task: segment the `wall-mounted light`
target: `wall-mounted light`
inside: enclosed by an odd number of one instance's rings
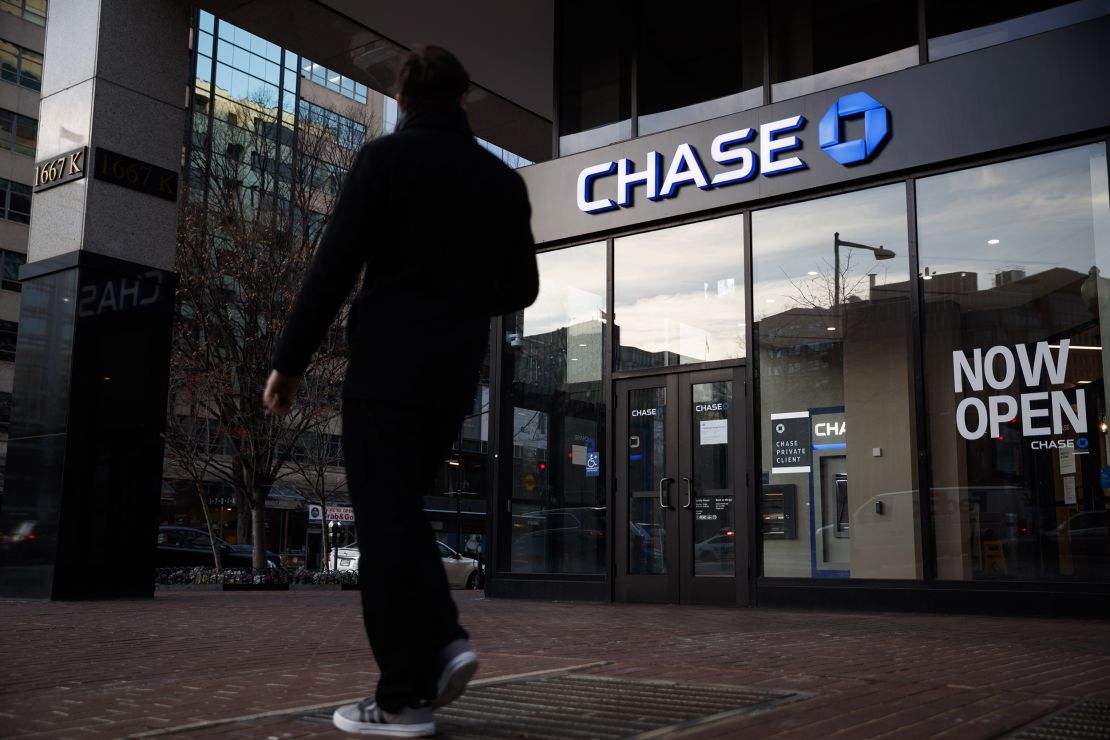
[[[1101,419],[1099,422],[1099,428],[1101,433],[1106,433],[1108,429],[1108,424],[1106,419]]]

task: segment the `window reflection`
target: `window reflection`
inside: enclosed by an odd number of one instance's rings
[[[918,63],[916,4],[907,0],[842,0],[836,3],[810,2],[770,3],[772,100],[778,101],[892,72]]]
[[[780,525],[762,543],[765,576],[920,579],[921,573],[920,537],[916,521],[914,402],[912,381],[908,255],[904,185],[893,185],[755,212],[752,216],[753,292],[758,358],[762,478],[775,501],[776,521],[785,524],[785,512],[800,511],[790,527]]]
[[[643,135],[756,107],[763,104],[762,74],[763,66],[762,11],[752,2],[702,3],[686,4],[685,12],[698,17],[713,18],[713,23],[731,31],[726,34],[675,34],[671,14],[640,12],[638,20],[639,30],[636,76],[637,84],[638,134]]]
[[[1110,574],[1110,524],[1107,520],[1106,360],[1102,351],[1101,319],[1110,316],[1110,282],[1103,276],[1110,267],[1110,216],[1105,145],[1097,144],[919,180],[917,185],[918,227],[926,311],[925,355],[934,487],[932,493],[938,553],[938,577],[946,579],[1106,579]]]
[[[694,506],[693,556],[695,576],[733,576],[735,572],[735,547],[736,537],[733,504],[734,499],[729,472],[730,446],[728,439],[728,422],[732,399],[732,384],[729,380],[712,383],[700,383],[691,385],[690,452]]]
[[[1079,0],[1073,3],[1062,0],[1011,0],[1003,3],[990,0],[969,0],[956,4],[943,0],[926,0],[929,60],[937,60],[1092,19],[1110,13],[1110,4],[1105,0]]]
[[[562,156],[598,147],[631,137],[630,51],[626,42],[633,36],[623,28],[629,21],[619,3],[559,3],[557,7],[560,45],[558,57],[559,98],[558,102],[559,152]]]
[[[606,561],[606,498],[600,466],[604,445],[604,413],[602,386],[606,260],[606,243],[596,243],[540,254],[538,258],[541,287],[536,303],[505,322],[507,336],[503,354],[505,377],[512,378],[506,398],[506,424],[511,440],[513,461],[510,505],[509,562],[500,564],[512,572],[603,573]]]
[[[628,445],[629,535],[628,574],[662,574],[666,572],[666,510],[659,506],[656,485],[666,475],[667,465],[666,413],[667,407],[666,388],[662,386],[630,390],[628,397]],[[654,411],[650,415],[641,412],[649,409]]]
[[[619,349],[618,367],[625,370],[740,358],[745,356],[742,227],[742,216],[738,215],[621,238],[615,241],[614,292],[615,340]]]

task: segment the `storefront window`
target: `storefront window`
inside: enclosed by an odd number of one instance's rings
[[[614,271],[615,313],[615,341],[619,349],[618,367],[623,370],[671,366],[745,357],[743,241],[743,217],[738,215],[621,238],[615,241]]]
[[[485,539],[487,508],[487,483],[491,478],[489,467],[491,460],[489,444],[490,412],[490,376],[489,347],[480,369],[478,386],[475,391],[470,411],[464,416],[458,434],[441,466],[440,471],[424,499],[424,510],[439,540],[462,556],[479,560],[484,564],[486,556]]]
[[[763,575],[783,577],[920,579],[922,563],[915,484],[916,456],[906,204],[905,186],[892,185],[752,213],[754,318],[758,355],[757,378],[761,434]]]
[[[512,449],[509,547],[499,568],[516,573],[604,573],[607,551],[605,474],[601,468],[605,439],[602,383],[606,282],[606,244],[601,242],[540,254],[538,258],[541,289],[536,303],[507,321],[502,361],[506,366],[503,377],[511,378],[506,405],[512,416],[503,419],[504,450]]]
[[[921,276],[926,304],[925,360],[938,573],[939,579],[1106,580],[1110,575],[1110,523],[1105,490],[1109,487],[1105,355],[1102,350],[1101,321],[1110,311],[1110,223],[1105,146],[1100,143],[918,180],[917,199]]]
[[[771,66],[772,100],[779,101],[877,76],[909,67],[918,63],[916,4],[910,0],[844,0],[834,3],[812,1],[770,3],[771,25]]]

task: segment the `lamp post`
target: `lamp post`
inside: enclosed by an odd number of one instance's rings
[[[840,259],[839,255],[841,246],[868,250],[873,252],[876,260],[886,260],[895,257],[896,253],[881,246],[875,247],[855,242],[840,239],[839,232],[834,232],[834,288],[833,305],[837,307],[840,303]]]

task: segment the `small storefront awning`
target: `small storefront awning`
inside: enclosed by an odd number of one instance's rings
[[[305,499],[302,493],[296,488],[275,486],[271,489],[266,501],[266,509],[293,510],[305,509]]]

